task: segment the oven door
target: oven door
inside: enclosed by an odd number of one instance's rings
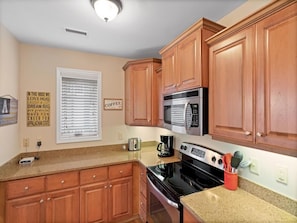
[[[149,214],[149,218],[151,218],[152,222],[173,223],[178,223],[182,222],[182,210],[181,205],[167,198],[157,187],[152,181],[149,177],[147,177],[148,181],[148,192]]]

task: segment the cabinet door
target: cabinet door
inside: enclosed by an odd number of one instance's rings
[[[107,209],[108,211],[107,202],[107,184],[105,181],[104,183],[100,183],[88,185],[83,187],[81,187],[80,192],[80,214],[81,223],[90,223],[97,222],[95,223],[103,222],[107,222],[108,218]]]
[[[151,112],[152,104],[152,65],[143,63],[144,64],[134,65],[128,68],[128,71],[131,75],[130,79],[131,83],[130,87],[132,88],[132,94],[130,100],[133,101],[133,106],[131,103],[130,105],[132,109],[130,112],[133,114],[133,124],[138,125],[152,125],[152,110]]]
[[[163,92],[164,94],[171,93],[176,91],[176,82],[177,84],[179,80],[178,80],[176,68],[176,61],[177,49],[176,47],[172,47],[162,55],[162,80]]]
[[[219,137],[227,139],[253,142],[253,103],[252,101],[254,96],[253,81],[253,62],[252,57],[254,32],[253,28],[249,28],[215,45],[210,48],[210,68],[209,113],[209,132],[215,137]]]
[[[177,47],[177,76],[179,77],[178,81],[177,86],[178,91],[189,89],[201,86],[202,81],[201,80],[201,70],[200,65],[202,64],[198,61],[201,60],[201,47],[200,40],[201,30],[199,29],[188,36],[179,43]]]
[[[60,190],[53,192],[47,193],[46,198],[46,222],[49,223],[74,223],[79,222],[79,189],[77,188],[71,189]]]
[[[183,219],[185,223],[199,223],[198,219],[195,218],[192,213],[189,212],[187,208],[182,209],[184,210],[184,214]]]
[[[257,136],[256,143],[282,149],[285,153],[297,156],[297,78],[297,17],[297,12],[296,10],[297,4],[296,2],[289,7],[273,15],[257,24],[257,64],[256,68],[257,98],[257,111],[256,128]]]
[[[126,177],[128,178],[124,178],[116,180],[110,181],[109,190],[109,195],[110,215],[110,220],[113,221],[117,221],[121,219],[128,218],[132,216],[132,177]]]
[[[22,198],[14,199],[10,200],[6,202],[6,221],[4,222],[11,223],[43,223],[45,219],[45,204],[44,199],[42,195],[33,195],[35,196],[30,196]]]

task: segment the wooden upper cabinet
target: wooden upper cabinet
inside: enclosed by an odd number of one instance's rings
[[[159,108],[158,84],[157,83],[158,79],[156,70],[161,66],[161,60],[153,58],[151,59],[147,59],[132,61],[127,62],[123,68],[125,72],[125,121],[127,125],[152,126],[157,126],[159,116],[158,112]]]
[[[257,49],[256,72],[256,91],[257,95],[256,112],[256,125],[257,145],[270,146],[278,148],[282,148],[288,153],[297,156],[297,27],[297,4],[295,0],[295,3],[281,11],[263,20],[257,24]]]
[[[209,134],[222,136],[235,139],[239,139],[245,141],[253,142],[253,138],[251,133],[253,130],[253,102],[252,102],[254,94],[253,85],[253,63],[252,59],[253,41],[254,32],[252,27],[214,45],[210,49],[210,84],[209,95],[210,99],[209,114]]]
[[[210,38],[207,42],[210,46],[210,64],[209,109],[210,113],[209,128],[213,138],[258,148],[270,151],[297,157],[297,60],[297,30],[297,5],[296,1],[275,1],[239,23]]]
[[[162,71],[163,93],[169,93],[200,87],[208,87],[208,47],[204,40],[211,36],[224,28],[224,27],[208,20],[203,18],[193,25],[167,46],[160,51],[162,58]]]

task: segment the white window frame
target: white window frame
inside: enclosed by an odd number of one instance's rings
[[[102,129],[101,108],[102,102],[101,91],[102,89],[101,72],[97,71],[82,70],[57,67],[56,72],[57,89],[56,92],[56,144],[63,143],[80,142],[100,140],[102,139]],[[61,121],[62,95],[61,96],[62,88],[62,78],[64,77],[81,79],[92,80],[97,80],[97,103],[98,101],[97,118],[98,122],[97,124],[98,130],[96,135],[89,136],[85,136],[73,134],[72,136],[66,136],[66,137],[61,134],[62,130],[61,126],[62,120]]]

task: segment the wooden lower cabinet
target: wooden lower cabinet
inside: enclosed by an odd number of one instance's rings
[[[193,217],[195,216],[191,213],[190,212],[187,208],[184,208],[183,211],[184,211],[183,220],[185,223],[200,223],[196,217]]]
[[[132,177],[128,177],[120,179],[110,181],[109,188],[109,203],[108,201],[109,208],[110,222],[117,222],[120,220],[126,219],[127,218],[132,217],[132,197],[133,199],[132,192]]]
[[[71,172],[50,175],[43,177],[38,177],[6,182],[3,187],[3,200],[5,197],[5,218],[0,220],[0,222],[11,223],[84,223],[115,222],[124,221],[132,217],[133,203],[133,172],[132,163],[127,163],[111,166]]]
[[[79,222],[79,192],[78,188],[71,188],[51,192],[38,194],[34,195],[11,199],[6,202],[6,220],[5,222],[9,223],[13,222],[18,223],[26,223],[30,222],[35,223],[74,223]]]
[[[79,188],[70,188],[72,189],[67,189],[51,192],[46,194],[46,198],[45,202],[46,212],[45,217],[46,215],[46,223],[79,223]]]
[[[127,163],[125,164],[114,165],[107,167],[103,167],[85,170],[81,170],[80,180],[81,178],[80,197],[80,219],[81,223],[117,222],[132,217],[132,185],[133,181],[132,174],[133,170],[132,167],[132,163]]]
[[[44,222],[45,218],[44,197],[46,196],[42,195],[33,195],[31,196],[13,199],[6,202],[6,218],[5,222],[14,223],[27,223],[29,222],[40,223]]]
[[[101,183],[93,184],[85,186],[84,186],[80,188],[80,221],[81,223],[102,222],[107,222],[108,220],[108,212],[107,214],[108,206],[107,197],[108,195],[107,184],[108,183],[105,182]]]
[[[140,171],[139,172],[139,209],[139,215],[142,222],[147,222],[147,209],[148,211],[147,202],[147,188],[146,171],[146,167],[141,164],[139,166]]]

